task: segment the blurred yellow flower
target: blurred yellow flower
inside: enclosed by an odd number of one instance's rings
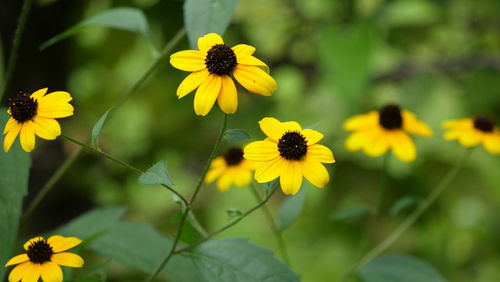
[[[260,183],[269,182],[279,177],[282,190],[284,194],[293,195],[299,191],[304,177],[312,184],[320,188],[324,187],[329,181],[329,176],[328,172],[322,163],[335,163],[333,154],[331,150],[325,146],[316,143],[323,139],[323,134],[311,129],[303,129],[298,123],[293,121],[287,122],[281,122],[274,118],[266,117],[259,122],[261,130],[268,136],[265,140],[253,142],[247,145],[244,149],[244,157],[249,160],[256,161],[257,166],[255,174],[255,179]]]
[[[347,139],[345,143],[346,149],[350,151],[355,151],[362,150],[366,154],[373,157],[382,155],[390,149],[397,158],[405,162],[410,162],[415,160],[417,154],[416,147],[413,141],[407,133],[407,132],[430,138],[433,134],[431,129],[424,123],[418,120],[415,114],[409,111],[400,109],[399,106],[390,104],[384,107],[379,111],[372,111],[368,113],[354,116],[345,121],[343,125],[344,129],[350,131],[354,131]]]
[[[218,34],[210,33],[198,39],[198,50],[187,50],[178,52],[171,55],[170,62],[175,68],[192,73],[185,78],[179,86],[177,90],[177,95],[179,99],[185,96],[197,88],[194,100],[194,108],[196,115],[206,116],[212,108],[216,100],[224,113],[231,114],[236,112],[238,104],[238,100],[236,87],[230,75],[233,75],[236,80],[245,88],[249,91],[260,95],[269,96],[276,90],[277,86],[275,80],[267,73],[263,69],[268,69],[266,64],[253,56],[256,49],[254,47],[244,44],[237,45],[232,48],[224,44],[223,40]]]
[[[491,119],[483,116],[478,116],[474,118],[467,118],[447,121],[443,122],[443,126],[447,131],[444,135],[445,140],[458,140],[461,145],[467,147],[471,147],[476,146],[482,143],[485,149],[492,154],[500,154],[500,132]]]
[[[41,277],[44,282],[56,282],[63,281],[63,274],[59,265],[73,267],[82,267],[84,263],[83,259],[78,255],[71,253],[65,251],[74,247],[83,241],[75,237],[66,237],[55,235],[46,240],[42,237],[36,237],[28,241],[24,245],[25,253],[14,257],[7,262],[5,267],[18,264],[17,266],[13,268],[9,276],[9,282],[28,281],[36,282]]]
[[[252,172],[254,169],[252,162],[243,158],[243,149],[235,147],[228,150],[225,154],[214,159],[211,164],[210,168],[204,180],[208,183],[212,183],[214,180],[218,179],[216,186],[221,192],[227,191],[233,184],[239,187],[241,187],[249,185],[252,179]]]
[[[43,88],[30,95],[26,94],[20,94],[11,100],[9,108],[7,112],[11,117],[6,124],[3,133],[5,135],[3,147],[5,152],[9,151],[16,137],[20,134],[20,142],[24,151],[31,152],[35,146],[35,135],[47,140],[53,140],[62,133],[59,123],[54,119],[67,117],[73,115],[74,107],[69,103],[72,99],[69,93],[62,91],[53,92],[46,95],[47,88]]]

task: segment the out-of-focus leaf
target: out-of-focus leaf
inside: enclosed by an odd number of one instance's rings
[[[193,221],[189,221],[189,217],[187,222],[184,226],[183,230],[181,234],[180,240],[185,243],[190,244],[198,241],[204,238],[204,231],[199,231],[197,227],[194,226],[197,224],[193,224]],[[183,210],[179,210],[172,218],[172,222],[176,223],[180,223],[181,220],[184,212],[184,208]],[[192,215],[191,212],[190,215]]]
[[[23,151],[17,141],[13,145],[7,154],[0,148],[0,243],[0,265],[3,266],[10,258],[16,241],[19,219],[21,215],[22,202],[23,198],[27,193],[27,187],[30,165],[31,163],[29,154]],[[3,128],[10,116],[6,115],[6,108],[0,108],[0,123]],[[3,281],[5,273],[8,269],[4,267],[0,267],[0,281]]]
[[[389,2],[381,18],[382,22],[390,26],[394,26],[398,27],[405,26],[413,26],[424,25],[436,22],[439,18],[439,7],[433,1],[425,0],[399,0],[397,1]]]
[[[301,215],[305,201],[306,190],[303,186],[296,195],[291,196],[287,196],[286,200],[283,203],[278,213],[277,222],[278,227],[281,231],[287,228]]]
[[[226,238],[228,239],[212,240],[207,242],[197,247],[188,254],[191,258],[204,281],[223,282],[246,282],[250,281],[285,282],[290,282],[299,281],[298,276],[291,271],[287,266],[275,257],[271,251],[260,246],[254,244],[243,238]]]
[[[341,211],[332,213],[329,218],[332,221],[341,221],[355,219],[366,215],[370,213],[370,209],[366,206],[355,206],[357,207],[352,207]]]
[[[190,44],[192,49],[197,49],[197,41],[199,37],[212,32],[221,35],[224,33],[230,22],[233,16],[234,12],[239,0],[186,0],[184,6],[184,16],[185,26],[187,31]]]
[[[265,183],[260,184],[264,192],[266,197],[270,194],[275,186],[275,185],[279,185],[278,179],[275,179],[275,180]]]
[[[423,282],[421,281],[430,282],[443,282],[448,281],[431,265],[424,261],[408,255],[397,254],[378,258],[367,264],[359,270],[358,275],[365,282]]]
[[[228,219],[234,219],[242,216],[243,214],[243,212],[238,209],[234,208],[229,208],[231,209],[226,210],[227,216],[228,214]]]
[[[240,129],[228,129],[230,130],[226,130],[223,137],[226,141],[231,142],[235,142],[248,139],[252,137],[244,130]]]
[[[109,109],[101,116],[92,129],[91,136],[91,141],[94,147],[98,149],[99,149],[99,136],[103,127],[104,124],[109,114],[112,109]]]
[[[390,210],[390,214],[392,215],[396,215],[402,211],[411,207],[415,206],[422,200],[420,197],[414,196],[404,196],[395,203],[393,205]]]
[[[44,42],[40,47],[42,50],[60,41],[77,33],[90,26],[98,25],[137,33],[144,37],[151,46],[154,46],[152,39],[148,22],[142,10],[128,7],[120,7],[107,10],[83,21],[76,25]]]
[[[159,161],[149,169],[145,173],[141,174],[138,180],[138,184],[143,185],[159,185],[161,184],[169,186],[174,185],[168,173],[168,166],[166,161]]]

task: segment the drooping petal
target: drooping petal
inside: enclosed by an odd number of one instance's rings
[[[55,119],[47,118],[42,117],[38,115],[37,114],[34,118],[34,124],[35,134],[41,138],[48,140],[54,140],[58,136],[61,134],[61,128],[59,124]]]
[[[347,150],[352,152],[355,151],[359,150],[365,147],[367,143],[369,143],[373,138],[374,133],[375,135],[375,130],[364,130],[360,131],[356,131],[349,135],[345,142],[345,146]]]
[[[27,241],[23,246],[24,250],[28,251],[29,250],[29,246],[33,243],[37,242],[41,240],[44,240],[44,238],[40,236],[36,236],[38,237],[35,237]]]
[[[28,270],[32,264],[31,262],[25,262],[21,264],[20,264],[13,268],[9,275],[9,282],[17,282],[21,280],[26,272],[27,268]]]
[[[9,151],[15,139],[18,135],[22,127],[22,124],[17,122],[12,118],[11,117],[8,121],[4,130],[4,134],[7,133],[4,139],[3,147],[5,152]]]
[[[78,255],[71,253],[67,252],[63,252],[61,253],[57,253],[52,255],[51,261],[57,264],[65,266],[74,267],[82,267],[84,263],[83,259]]]
[[[43,281],[44,282],[62,282],[63,280],[63,274],[61,269],[60,266],[53,262],[47,262],[42,264],[41,276]]]
[[[221,77],[222,81],[222,85],[221,90],[217,98],[218,104],[222,111],[227,114],[232,114],[236,112],[238,105],[238,101],[237,90],[235,85],[232,79],[229,76],[225,75]]]
[[[323,145],[317,144],[315,144],[307,147],[307,157],[310,158],[314,159],[322,163],[334,163],[335,161],[333,153],[329,148]]]
[[[364,114],[354,116],[346,120],[343,125],[344,130],[350,131],[357,130],[362,130],[371,129],[375,127],[378,127],[379,119],[379,113],[376,111],[371,111],[370,113]]]
[[[217,75],[210,74],[206,80],[202,83],[196,92],[194,100],[194,104],[195,114],[203,116],[207,115],[212,108],[219,94],[221,89],[222,83],[221,77]]]
[[[442,127],[446,129],[463,130],[473,129],[473,120],[469,118],[464,118],[466,119],[458,119],[445,121],[442,123]]]
[[[411,133],[426,137],[431,137],[433,134],[432,130],[429,126],[422,122],[418,120],[415,114],[406,110],[405,109],[402,113],[403,123],[403,129]]]
[[[276,81],[272,77],[257,66],[242,65],[238,65],[233,69],[233,74],[237,81],[245,88],[251,92],[262,95],[266,96],[270,96],[276,90],[277,86]]]
[[[366,142],[363,148],[363,150],[368,156],[375,157],[380,156],[387,152],[390,147],[390,140],[387,135],[390,134],[388,131],[381,129],[383,130],[379,130],[372,135],[370,140]]]
[[[500,154],[500,133],[498,132],[497,132],[493,134],[490,134],[484,138],[484,142],[483,144],[485,148],[489,153],[494,154]]]
[[[323,188],[329,181],[329,174],[325,167],[321,163],[314,159],[308,158],[307,155],[303,162],[301,162],[303,175],[310,183],[319,188]]]
[[[255,47],[245,44],[239,44],[232,47],[232,48],[235,53],[237,57],[243,57],[250,56],[254,54],[256,50]]]
[[[195,50],[186,50],[180,51],[175,53],[170,56],[170,64],[174,67],[180,70],[193,72],[202,70],[206,68],[205,60],[206,54],[202,52]]]
[[[25,262],[29,260],[29,256],[28,258],[27,254],[20,254],[10,259],[5,265],[6,267],[12,265],[19,264]]]
[[[287,195],[295,195],[299,190],[302,184],[303,174],[301,165],[299,161],[286,161],[280,175],[280,183],[283,193]]]
[[[200,86],[200,84],[204,82],[207,78],[209,75],[208,69],[204,69],[196,72],[193,72],[186,77],[181,83],[178,88],[176,94],[180,100],[181,97],[182,98]]]
[[[48,89],[49,88],[44,88],[40,89],[34,92],[29,96],[35,100],[38,100],[45,95]]]
[[[310,129],[305,129],[301,131],[301,134],[306,138],[307,144],[307,145],[311,145],[315,144],[321,140],[324,136],[324,135],[317,131]]]
[[[205,182],[210,183],[214,181],[216,179],[226,170],[226,166],[225,161],[223,157],[218,157],[212,161],[210,168],[205,178]]]
[[[55,99],[45,100],[48,95],[44,96],[43,100],[39,102],[37,110],[37,114],[43,117],[50,118],[62,118],[67,117],[73,115],[74,111],[74,107],[67,102],[54,100]]]
[[[463,131],[459,136],[459,141],[461,145],[467,147],[471,147],[475,146],[479,144],[483,141],[483,135],[482,133],[477,131],[478,130],[471,130],[467,131]]]
[[[246,186],[250,184],[252,179],[252,174],[250,170],[246,169],[241,169],[240,167],[238,174],[236,175],[235,176],[234,182],[236,186],[241,187],[242,187]]]
[[[415,160],[417,154],[416,147],[412,139],[407,134],[402,131],[399,131],[391,134],[391,146],[393,153],[396,157],[402,161],[406,162],[410,162]]]
[[[24,271],[22,275],[22,282],[37,282],[41,275],[42,270],[42,266],[43,265],[39,264],[30,263],[26,269],[24,269]]]
[[[268,141],[255,141],[245,146],[244,151],[244,158],[249,160],[260,161],[269,161],[279,157],[280,154],[276,143]]]
[[[20,142],[22,147],[24,151],[29,152],[30,152],[34,149],[35,145],[35,135],[34,124],[31,120],[23,123],[22,126],[20,133]]]
[[[214,45],[223,44],[224,44],[224,42],[221,36],[215,33],[210,33],[203,36],[198,39],[198,47],[200,51],[205,52],[206,52],[211,49]]]
[[[78,245],[83,241],[75,237],[64,237],[59,235],[55,235],[50,237],[47,241],[49,245],[51,245],[52,248],[55,253],[65,251],[74,247]]]
[[[233,169],[229,169],[223,173],[218,180],[216,184],[216,188],[217,187],[219,191],[224,192],[228,190],[234,182],[235,175],[231,170]]]
[[[283,158],[279,157],[271,161],[266,162],[259,166],[257,168],[255,172],[255,176],[254,176],[258,183],[264,183],[269,182],[279,177],[287,161]]]

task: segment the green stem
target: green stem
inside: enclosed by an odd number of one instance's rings
[[[358,270],[366,264],[378,256],[386,250],[399,239],[402,235],[436,200],[445,190],[458,173],[463,166],[472,149],[466,149],[460,157],[453,167],[437,186],[402,223],[400,223],[394,231],[380,243],[370,251],[363,256],[354,266],[351,271],[352,272]]]
[[[186,206],[180,222],[178,230],[171,248],[169,252],[165,258],[161,263],[156,269],[151,276],[144,281],[152,281],[161,271],[167,264],[175,253],[176,248],[179,243],[185,224],[187,223],[188,215],[192,208],[192,205],[196,198],[204,181],[207,172],[213,159],[214,159],[218,151],[227,127],[227,123],[228,115],[224,113],[224,119],[222,129],[208,159],[204,169],[199,179],[196,187],[193,194],[190,199],[190,200]]]
[[[2,85],[2,89],[0,91],[0,103],[3,97],[9,86],[11,82],[15,69],[21,41],[25,28],[29,12],[32,4],[32,0],[25,0],[22,8],[17,29],[14,36],[13,45],[10,55],[7,68],[5,79]]]
[[[277,241],[280,252],[284,262],[291,267],[291,264],[286,244],[283,238],[282,233],[278,227],[274,218],[267,206],[263,205],[262,208],[269,226],[271,229]],[[255,197],[258,203],[261,203],[263,200],[257,189],[255,187],[253,181],[250,190]]]

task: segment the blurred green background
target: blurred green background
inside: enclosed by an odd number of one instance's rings
[[[278,81],[278,90],[271,98],[240,91],[238,112],[229,118],[229,128],[245,128],[255,140],[263,138],[256,122],[267,115],[284,121],[295,120],[305,126],[313,125],[326,136],[322,143],[333,149],[337,163],[328,166],[332,178],[327,187],[321,190],[305,184],[306,200],[301,217],[283,233],[289,248],[293,269],[306,282],[337,281],[359,256],[361,244],[370,224],[370,217],[362,211],[373,208],[377,200],[382,159],[345,151],[343,143],[348,133],[342,130],[342,122],[350,116],[375,109],[387,103],[397,103],[415,113],[434,129],[435,138],[414,138],[418,148],[418,159],[409,165],[391,157],[389,168],[389,180],[382,206],[382,216],[370,241],[372,245],[382,240],[416,205],[411,205],[394,212],[394,204],[404,198],[414,203],[425,197],[441,179],[463,149],[458,144],[443,141],[440,123],[444,120],[482,114],[500,118],[500,2],[496,0],[393,0],[334,1],[329,0],[241,0],[232,23],[223,37],[229,46],[244,43],[257,47],[256,56],[269,64],[272,76]],[[136,34],[93,26],[43,51],[37,50],[40,44],[82,20],[112,7],[129,6],[143,9],[148,19],[156,46],[161,47],[183,26],[182,0],[76,1],[41,0],[36,2],[29,19],[14,79],[7,96],[23,91],[30,93],[42,87],[68,91],[74,96],[75,116],[61,121],[65,134],[85,141],[93,125],[121,93],[125,92],[154,59],[148,42]],[[500,158],[477,148],[458,178],[438,201],[387,253],[408,253],[431,263],[451,282],[500,282],[500,178]],[[223,115],[216,105],[207,117],[194,116],[192,93],[179,101],[174,93],[187,73],[174,69],[166,59],[143,87],[128,100],[110,120],[101,136],[101,149],[144,169],[161,160],[167,160],[175,187],[187,195],[192,191],[218,133]],[[46,199],[31,220],[24,236],[46,232],[96,206],[125,205],[129,220],[150,224],[165,234],[173,235],[177,227],[172,218],[178,208],[165,188],[138,186],[136,175],[89,152],[80,158]],[[221,194],[213,185],[203,186],[194,211],[209,231],[228,223],[227,208],[244,210],[256,204],[250,190],[238,187]],[[28,202],[76,146],[60,139],[52,143],[38,139],[31,173]],[[277,245],[261,211],[257,212],[220,236],[249,237],[252,241],[277,251]],[[21,5],[20,1],[7,0],[0,4],[0,29],[4,61],[10,50],[13,33]],[[130,271],[112,262],[109,281],[133,281]],[[277,213],[285,197],[279,193],[268,205]],[[185,37],[173,50],[190,49]]]

